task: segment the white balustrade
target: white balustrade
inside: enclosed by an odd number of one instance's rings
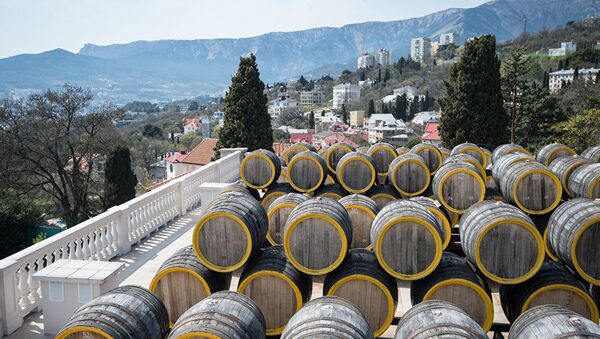
[[[109,260],[130,251],[132,246],[177,217],[182,215],[201,202],[201,185],[206,182],[229,182],[239,176],[239,168],[244,151],[235,149],[228,152],[224,157],[188,174],[169,182],[158,188],[118,206],[113,207],[98,215],[12,255],[0,261],[0,336],[10,334],[23,325],[23,317],[41,308],[39,283],[31,279],[32,274],[57,260],[62,258],[88,260]]]

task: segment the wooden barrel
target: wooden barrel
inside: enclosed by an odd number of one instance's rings
[[[494,166],[492,170],[492,174],[495,184],[499,189],[501,184],[501,179],[510,168],[517,163],[527,161],[533,161],[534,159],[530,156],[526,154],[520,153],[514,153],[505,155],[498,159],[494,162]]]
[[[504,198],[500,189],[494,187],[494,188],[487,187],[486,190],[486,195],[484,199],[485,200],[504,201]]]
[[[317,152],[319,156],[326,160],[329,147],[327,146],[322,146]]]
[[[600,162],[600,146],[591,146],[586,149],[582,152],[581,156],[591,160],[594,162]]]
[[[268,242],[273,245],[282,244],[284,227],[290,214],[295,207],[309,198],[303,194],[295,193],[289,193],[276,199],[269,207],[267,211],[268,223],[268,231],[266,235]]]
[[[169,328],[169,318],[165,307],[159,298],[144,288],[136,286],[120,286],[94,299],[80,307],[58,333],[55,338],[64,339],[88,338],[103,339],[111,338],[154,339],[162,339],[167,335]]]
[[[545,249],[542,237],[531,219],[516,207],[502,202],[484,201],[471,206],[460,219],[459,229],[461,244],[466,256],[485,276],[494,281],[504,284],[516,284],[526,280],[534,275],[542,265],[545,253]]]
[[[298,142],[291,145],[284,150],[284,157],[286,161],[285,163],[289,165],[292,158],[296,155],[300,153],[308,151],[311,152],[315,153],[317,152],[316,148],[312,145],[307,143],[302,142]]]
[[[310,301],[291,318],[284,330],[281,339],[327,338],[332,338],[336,337],[351,339],[373,339],[373,333],[363,315],[353,304],[340,297],[330,296],[323,296]]]
[[[552,162],[554,160],[559,157],[576,155],[575,151],[569,147],[563,144],[557,143],[552,143],[554,144],[549,144],[541,148],[538,152],[536,156],[536,160],[545,166],[549,166]]]
[[[491,170],[492,166],[492,162],[491,157],[492,159],[492,154],[490,150],[482,147],[481,149],[485,155],[486,159],[486,170]]]
[[[288,164],[288,180],[290,184],[296,191],[305,193],[312,192],[319,188],[325,181],[327,177],[327,167],[325,161],[316,153],[309,151],[298,153],[292,158]]]
[[[379,208],[374,200],[366,196],[362,195],[353,194],[343,197],[339,201],[349,214],[352,224],[352,239],[351,248],[370,248],[370,231],[372,223],[379,211]]]
[[[597,245],[600,243],[600,200],[592,200],[584,198],[577,198],[568,201],[559,206],[551,216],[548,225],[548,237],[551,248],[558,258],[572,268],[582,277],[589,282],[596,285],[600,285],[600,246]]]
[[[396,200],[383,208],[377,215],[371,228],[371,242],[378,261],[387,272],[398,279],[413,280],[422,278],[432,272],[440,261],[442,252],[442,231],[433,213],[417,202],[406,200]]]
[[[323,287],[324,295],[341,297],[350,302],[362,313],[373,332],[375,337],[381,336],[392,323],[398,301],[398,288],[396,280],[381,268],[373,252],[361,248],[357,248],[350,251],[341,266],[326,276]]]
[[[444,159],[443,165],[450,162],[456,161],[460,161],[468,163],[476,167],[481,175],[482,179],[483,177],[484,182],[487,181],[486,169],[484,168],[476,158],[471,155],[467,153],[458,153],[460,154],[456,154],[449,156],[445,161]]]
[[[442,161],[449,157],[451,154],[451,150],[447,149],[449,148],[442,147],[438,147],[439,150],[442,155]]]
[[[562,186],[558,177],[545,166],[537,162],[531,161],[524,161],[515,164],[501,176],[500,185],[501,190],[506,201],[514,204],[528,214],[545,214],[551,212],[560,202],[562,195]]]
[[[288,176],[288,169],[286,166],[282,166],[280,175],[277,181],[277,183],[289,183]]]
[[[279,158],[272,152],[264,149],[260,149],[255,151],[247,153],[242,162],[240,168],[240,176],[244,183],[251,188],[260,189],[266,188],[277,181],[280,175],[281,165]]]
[[[396,154],[398,155],[405,154],[410,152],[410,149],[406,147],[400,147],[396,148]]]
[[[515,285],[500,285],[500,296],[502,308],[508,320],[512,323],[523,313],[529,309],[536,306],[548,304],[554,304],[561,305],[597,323],[599,318],[598,309],[592,298],[588,293],[584,285],[579,281],[559,263],[549,261],[545,261],[539,271],[530,279],[522,283]]]
[[[412,306],[428,300],[438,300],[445,301],[457,306],[474,320],[482,327],[485,332],[489,331],[492,325],[494,316],[494,311],[491,292],[486,282],[472,270],[465,259],[449,252],[444,252],[440,263],[434,271],[428,276],[418,280],[412,281],[410,287],[410,293]]]
[[[407,338],[416,339],[443,338],[487,339],[488,337],[486,333],[479,324],[469,317],[468,314],[456,306],[445,301],[433,300],[420,303],[408,310],[400,320],[395,335],[395,339],[403,339]]]
[[[536,338],[543,339],[584,338],[600,338],[600,326],[590,320],[571,310],[560,305],[549,304],[533,307],[521,315],[512,325],[509,332],[508,337],[512,339],[529,339]]]
[[[260,193],[256,189],[245,186],[244,182],[242,180],[238,180],[225,188],[221,193],[229,192],[231,191],[235,191],[243,193],[248,194],[254,198],[255,200],[259,201],[261,200]]]
[[[411,152],[419,155],[423,158],[429,170],[432,175],[436,173],[441,166],[443,161],[442,155],[439,149],[434,145],[425,143],[421,143],[416,145],[411,148]]]
[[[356,152],[364,153],[368,153],[369,147],[364,146],[356,148]]]
[[[312,289],[312,283],[310,277],[297,270],[287,259],[282,244],[264,249],[246,266],[241,274],[237,291],[251,298],[260,309],[265,319],[266,327],[266,334],[270,336],[281,334],[287,322],[310,298]]]
[[[590,284],[589,288],[589,292],[595,302],[596,306],[600,309],[600,286]]]
[[[259,308],[254,301],[245,295],[240,293],[229,291],[220,291],[210,296],[193,306],[182,315],[174,325],[168,338],[170,339],[185,338],[219,338],[260,339],[266,337],[266,328],[265,319]]]
[[[549,166],[549,168],[559,179],[563,188],[563,191],[572,197],[572,193],[570,191],[568,187],[568,180],[573,171],[580,166],[592,163],[592,161],[584,157],[575,155],[576,156],[569,156],[556,158]]]
[[[375,163],[378,176],[380,184],[383,184],[387,178],[388,172],[389,167],[392,162],[398,155],[395,149],[391,144],[385,143],[376,143],[369,148],[367,153],[371,156]]]
[[[347,191],[351,193],[360,194],[367,191],[376,183],[377,175],[376,165],[372,158],[367,154],[356,152],[350,152],[345,155],[337,162],[336,173],[337,182]]]
[[[276,183],[265,190],[265,192],[261,200],[261,204],[266,212],[270,206],[276,199],[289,193],[293,193],[294,189],[289,183],[285,184]]]
[[[547,258],[553,261],[558,261],[559,259],[553,251],[550,245],[548,235],[547,237],[548,231],[548,222],[552,214],[547,214],[545,215],[530,215],[531,219],[535,224],[539,231],[542,235],[545,247],[546,254]]]
[[[521,146],[516,144],[504,144],[495,148],[492,154],[492,161],[494,165],[495,165],[500,158],[506,155],[511,154],[522,154],[529,155],[531,158],[531,153]]]
[[[454,147],[451,152],[451,155],[462,154],[468,154],[474,157],[481,165],[485,169],[487,166],[487,158],[484,152],[480,147],[475,144],[471,143],[463,143]]]
[[[594,163],[583,165],[575,169],[569,177],[568,182],[568,187],[573,197],[580,197],[592,199],[600,199],[600,163]]]
[[[375,201],[380,210],[387,204],[400,198],[400,196],[396,190],[392,187],[388,185],[378,185],[373,187],[370,191],[365,194]]]
[[[193,230],[192,243],[196,254],[202,264],[215,271],[222,272],[231,272],[243,266],[254,252],[264,243],[268,226],[267,214],[262,206],[248,195],[237,192],[228,192],[220,195],[210,204]]]
[[[336,175],[336,170],[338,163],[343,156],[351,152],[355,152],[355,148],[351,145],[343,142],[338,143],[334,144],[329,147],[325,156],[326,163],[329,171]]]
[[[418,195],[422,193],[428,188],[431,178],[429,170],[424,160],[420,155],[412,153],[408,153],[399,156],[392,161],[389,167],[389,171],[387,174],[390,182],[396,189],[401,194],[408,197]]]
[[[411,201],[414,201],[422,205],[434,214],[440,228],[442,235],[443,249],[446,249],[449,244],[451,240],[451,226],[449,217],[446,212],[442,210],[441,205],[436,201],[428,197],[419,196],[419,197],[410,198]]]
[[[231,274],[212,271],[200,263],[195,254],[192,246],[187,246],[177,251],[170,257],[159,267],[158,271],[150,283],[149,290],[155,294],[164,304],[168,312],[170,325],[173,325],[178,318],[188,309],[195,304],[206,297],[216,292],[229,289],[231,278]]]
[[[461,214],[472,205],[484,199],[486,190],[485,183],[478,169],[474,166],[468,163],[459,161],[445,163],[434,176],[432,184],[433,193],[438,201],[450,211]]]
[[[283,242],[287,258],[296,268],[305,273],[313,275],[327,274],[340,265],[346,254],[352,241],[352,223],[347,211],[339,202],[330,198],[316,197],[301,203],[291,212],[285,225]]]
[[[327,185],[323,185],[318,189],[314,192],[314,196],[317,197],[324,197],[331,198],[335,200],[339,200],[343,197],[347,195],[347,193],[340,185],[336,184],[325,184]]]

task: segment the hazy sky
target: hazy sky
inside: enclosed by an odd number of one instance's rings
[[[56,48],[62,48],[76,53],[85,43],[101,44],[123,43],[140,40],[216,38],[225,37],[232,38],[253,36],[274,31],[291,31],[324,26],[341,26],[345,24],[369,21],[389,21],[421,16],[451,7],[474,7],[488,0],[272,0],[59,0],[0,0],[0,58],[23,53],[37,53]]]

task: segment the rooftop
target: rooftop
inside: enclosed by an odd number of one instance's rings
[[[570,69],[566,70],[565,69],[561,70],[550,73],[550,75],[574,75],[574,69]],[[578,70],[578,71],[580,75],[600,72],[600,68],[591,68],[587,69],[583,68]]]

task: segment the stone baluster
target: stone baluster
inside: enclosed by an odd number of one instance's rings
[[[94,235],[94,239],[95,239],[94,243],[96,250],[95,255],[95,259],[99,260],[103,260],[104,259],[104,255],[102,254],[103,250],[103,248],[101,238],[101,229],[99,229],[91,233]]]
[[[17,285],[20,297],[19,305],[23,308],[30,306],[30,301],[28,297],[30,290],[29,286],[27,282],[29,276],[25,266],[19,269],[18,276],[18,285]]]
[[[105,235],[104,239],[106,243],[105,245],[107,257],[107,259],[110,259],[114,253],[113,240],[112,231],[113,233],[113,221],[110,221],[107,225],[103,235]]]

